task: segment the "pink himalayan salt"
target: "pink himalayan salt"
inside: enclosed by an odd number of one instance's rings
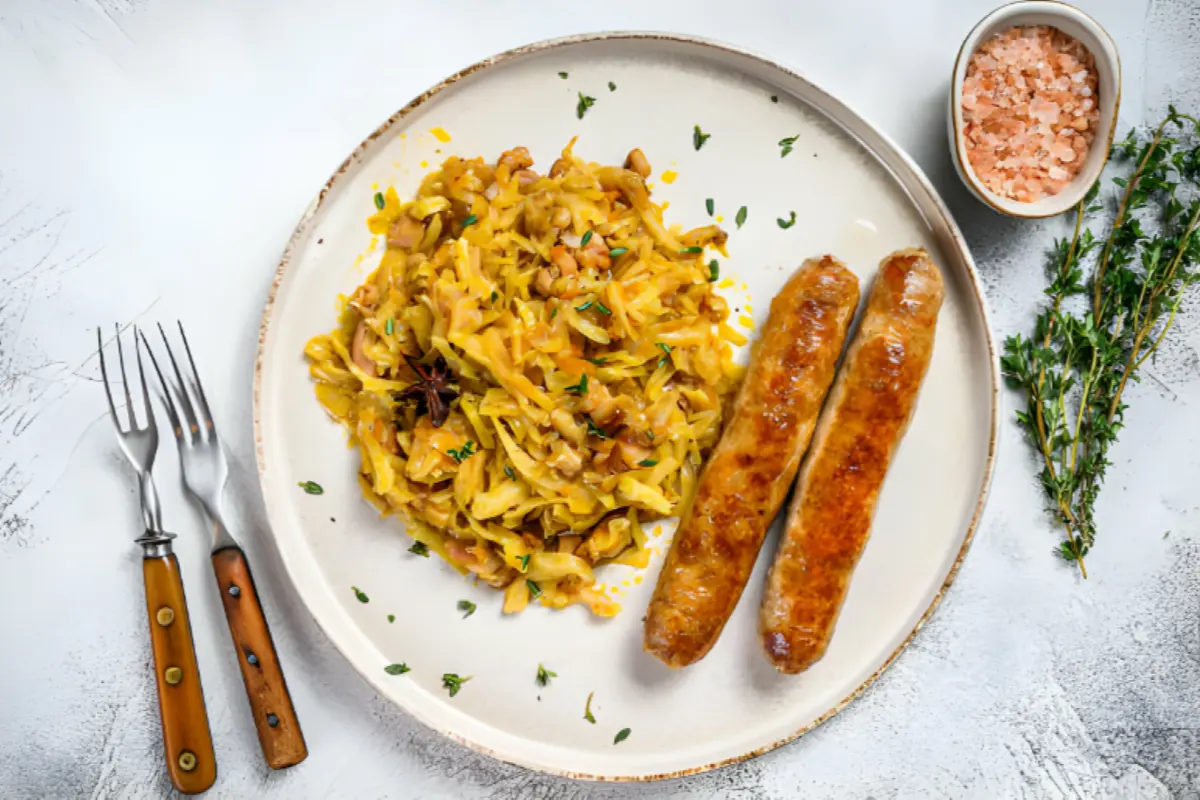
[[[971,57],[962,88],[962,110],[967,158],[980,183],[996,194],[1022,202],[1034,202],[1062,191],[1082,168],[1100,117],[1096,100],[1098,79],[1092,54],[1077,40],[1050,26],[1014,27],[989,39]]]

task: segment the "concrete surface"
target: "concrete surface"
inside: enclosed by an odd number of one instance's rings
[[[999,336],[1028,331],[1040,294],[1045,249],[1066,223],[1002,220],[971,199],[952,173],[942,129],[947,80],[958,44],[996,0],[657,2],[613,0],[599,7],[548,0],[423,4],[392,2],[97,0],[11,0],[0,7],[0,678],[0,797],[168,796],[146,633],[138,553],[129,541],[137,527],[136,493],[104,414],[93,349],[95,324],[184,319],[203,348],[206,378],[231,453],[240,527],[262,525],[251,445],[250,383],[259,316],[277,256],[301,212],[330,172],[367,132],[417,93],[478,58],[532,40],[597,29],[672,29],[735,42],[799,68],[862,111],[912,153],[942,191],[966,232],[984,276]],[[313,755],[296,770],[272,774],[262,762],[213,591],[199,520],[179,493],[175,457],[164,444],[157,476],[185,568],[221,774],[212,797],[921,797],[1200,797],[1200,598],[1197,481],[1200,476],[1200,324],[1193,309],[1129,397],[1132,405],[1099,508],[1101,531],[1085,583],[1050,555],[1057,536],[1043,510],[1032,454],[1006,412],[998,468],[984,523],[959,578],[935,618],[883,679],[848,710],[790,747],[707,776],[642,786],[591,785],[546,777],[492,761],[425,730],[374,694],[331,647],[299,604],[264,537],[247,541]],[[1200,3],[1184,0],[1096,0],[1080,4],[1111,30],[1125,67],[1121,127],[1159,119],[1167,102],[1200,111]]]

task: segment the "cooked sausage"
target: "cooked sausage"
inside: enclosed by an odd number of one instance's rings
[[[790,506],[783,538],[769,574],[759,618],[763,647],[777,670],[794,674],[807,668],[823,656],[847,590],[851,574],[866,543],[880,491],[894,453],[908,425],[932,354],[936,322],[944,293],[941,273],[925,250],[911,249],[892,253],[881,262],[865,312],[819,422]]]
[[[832,382],[837,361],[859,298],[858,279],[832,256],[806,261],[772,302],[770,313],[724,432],[703,473],[690,507],[684,513],[645,617],[644,648],[671,667],[682,667],[701,659],[715,643],[747,583],[766,532],[782,504],[810,440],[823,401]]]

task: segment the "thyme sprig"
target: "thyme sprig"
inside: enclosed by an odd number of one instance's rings
[[[1009,382],[1026,393],[1027,405],[1016,417],[1040,452],[1042,482],[1050,510],[1063,526],[1065,537],[1056,552],[1087,576],[1085,561],[1096,535],[1095,503],[1110,462],[1107,457],[1124,423],[1123,393],[1131,381],[1138,381],[1138,369],[1156,352],[1174,323],[1185,290],[1199,279],[1200,238],[1200,121],[1173,108],[1148,138],[1134,131],[1113,149],[1113,160],[1134,165],[1131,175],[1111,179],[1122,190],[1108,236],[1097,239],[1084,220],[1105,210],[1096,184],[1077,208],[1072,238],[1055,242],[1045,310],[1038,316],[1031,339],[1016,335],[1007,339],[1001,368]],[[1098,250],[1089,277],[1083,267]]]

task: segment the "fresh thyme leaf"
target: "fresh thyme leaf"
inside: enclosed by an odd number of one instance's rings
[[[589,230],[581,237],[580,246],[585,248],[589,243],[593,237],[593,231]]]
[[[707,198],[705,202],[706,210],[709,216],[713,216],[715,208],[715,204],[713,198]]]
[[[394,623],[395,619],[395,615],[393,614],[388,614],[387,617],[389,623]]]
[[[388,665],[384,668],[385,672],[390,675],[400,675],[411,671],[411,669],[406,663],[396,663]]]
[[[639,462],[638,461],[638,465],[642,467],[653,467],[657,465],[659,461],[652,459],[646,459]]]
[[[462,226],[465,228],[470,226],[474,224],[478,221],[477,215],[471,214],[463,220]]]
[[[590,108],[594,105],[596,101],[594,97],[583,95],[582,92],[578,92],[577,114],[577,118],[581,120]]]
[[[551,678],[558,677],[556,672],[547,670],[543,665],[539,663],[535,680],[538,686],[544,687],[548,685]]]
[[[771,95],[771,98],[770,98],[773,103],[778,103],[779,99],[777,95]]]
[[[562,72],[558,72],[558,76],[562,79],[566,80],[569,76],[567,72],[563,71]]]
[[[699,125],[694,125],[693,142],[696,152],[700,150],[711,136],[712,135],[703,133]]]
[[[314,495],[320,495],[324,493],[323,487],[319,484],[311,480],[298,482],[298,486],[304,490],[307,494]]]
[[[605,315],[611,315],[612,311],[601,301],[596,301],[596,310]]]
[[[494,303],[498,298],[499,296],[497,292],[492,290],[490,298],[490,301]]]
[[[593,364],[597,366],[601,366],[607,363],[607,358],[601,357],[588,357],[586,360]]]
[[[523,573],[527,572],[531,554],[525,554],[518,559],[520,563],[520,572]]]
[[[515,481],[516,479],[515,472],[511,466],[505,464],[504,471],[505,474],[510,480]]]
[[[452,448],[446,451],[456,462],[461,464],[465,459],[475,454],[473,440],[469,440],[461,447],[456,449]]]
[[[590,708],[591,703],[595,692],[590,692],[586,700],[584,719],[588,721],[592,724],[596,724],[596,720]]]
[[[785,138],[779,141],[778,144],[781,148],[781,158],[785,157],[793,151],[795,144],[799,137],[799,135]]]
[[[1054,244],[1045,304],[1029,339],[1019,334],[1006,340],[1000,367],[1011,385],[1025,392],[1026,406],[1016,412],[1017,421],[1039,452],[1042,467],[1040,476],[1048,508],[1066,534],[1056,553],[1087,577],[1085,558],[1093,546],[1097,529],[1095,507],[1127,409],[1122,396],[1129,382],[1139,380],[1139,368],[1155,354],[1175,322],[1185,291],[1200,278],[1200,121],[1170,107],[1167,116],[1150,134],[1133,133],[1112,148],[1113,163],[1125,163],[1129,174],[1112,179],[1120,191],[1114,217],[1105,234],[1097,237],[1086,223],[1105,206],[1095,202],[1099,182],[1077,206],[1073,235]]]
[[[444,673],[442,677],[442,682],[443,688],[447,689],[450,697],[455,697],[465,683],[472,679],[472,676],[461,677],[454,673]]]
[[[627,248],[621,247],[613,248],[609,251],[610,259],[616,259],[623,255],[627,252]]]
[[[474,602],[467,600],[459,600],[456,605],[457,610],[463,613],[463,620],[475,613],[477,607]]]
[[[592,307],[593,301],[589,300],[580,305],[576,307],[576,311],[581,312],[585,311]]]
[[[629,736],[631,732],[631,728],[624,728],[618,732],[614,738],[614,745],[618,744],[626,740]]]
[[[385,202],[383,194],[380,192],[376,192],[374,195],[374,203],[378,210],[382,210],[385,206]]]
[[[695,254],[702,253],[704,248],[700,246],[689,246],[681,249],[680,253],[689,254]]]
[[[607,439],[611,437],[602,429],[598,427],[590,415],[585,415],[585,419],[589,435],[595,436],[601,439]]]
[[[617,87],[615,83],[611,81],[609,81],[607,85],[610,91],[615,91]]]
[[[579,395],[583,395],[587,393],[588,381],[588,377],[586,373],[582,374],[578,383],[574,385],[567,386],[565,390]]]
[[[782,218],[778,218],[777,221],[778,226],[782,229],[787,229],[793,226],[796,221],[796,213],[792,210],[789,221]]]
[[[430,558],[430,551],[428,545],[422,542],[416,541],[408,550],[409,553],[427,558]]]
[[[532,599],[536,599],[542,595],[542,591],[539,585],[532,580],[526,579],[525,582],[530,593]]]
[[[356,598],[359,602],[364,604],[369,602],[369,597],[356,586],[352,586],[351,588],[354,593]]]
[[[385,334],[389,336],[393,334],[394,330],[394,318],[388,318],[385,324]]]
[[[719,280],[720,272],[719,263],[715,258],[708,263],[710,274],[708,279],[710,283]]]
[[[742,227],[747,218],[747,206],[742,206],[737,213],[735,219],[736,225],[739,230]]]
[[[660,342],[655,344],[663,351],[664,355],[660,357],[657,363],[657,367],[660,368],[664,367],[667,363],[669,359],[669,355],[672,349],[670,345]]]
[[[558,312],[558,308],[556,305],[551,311],[549,317],[550,321],[554,319]]]
[[[668,354],[674,349],[668,344],[661,342],[657,342],[656,346],[661,349]]]

